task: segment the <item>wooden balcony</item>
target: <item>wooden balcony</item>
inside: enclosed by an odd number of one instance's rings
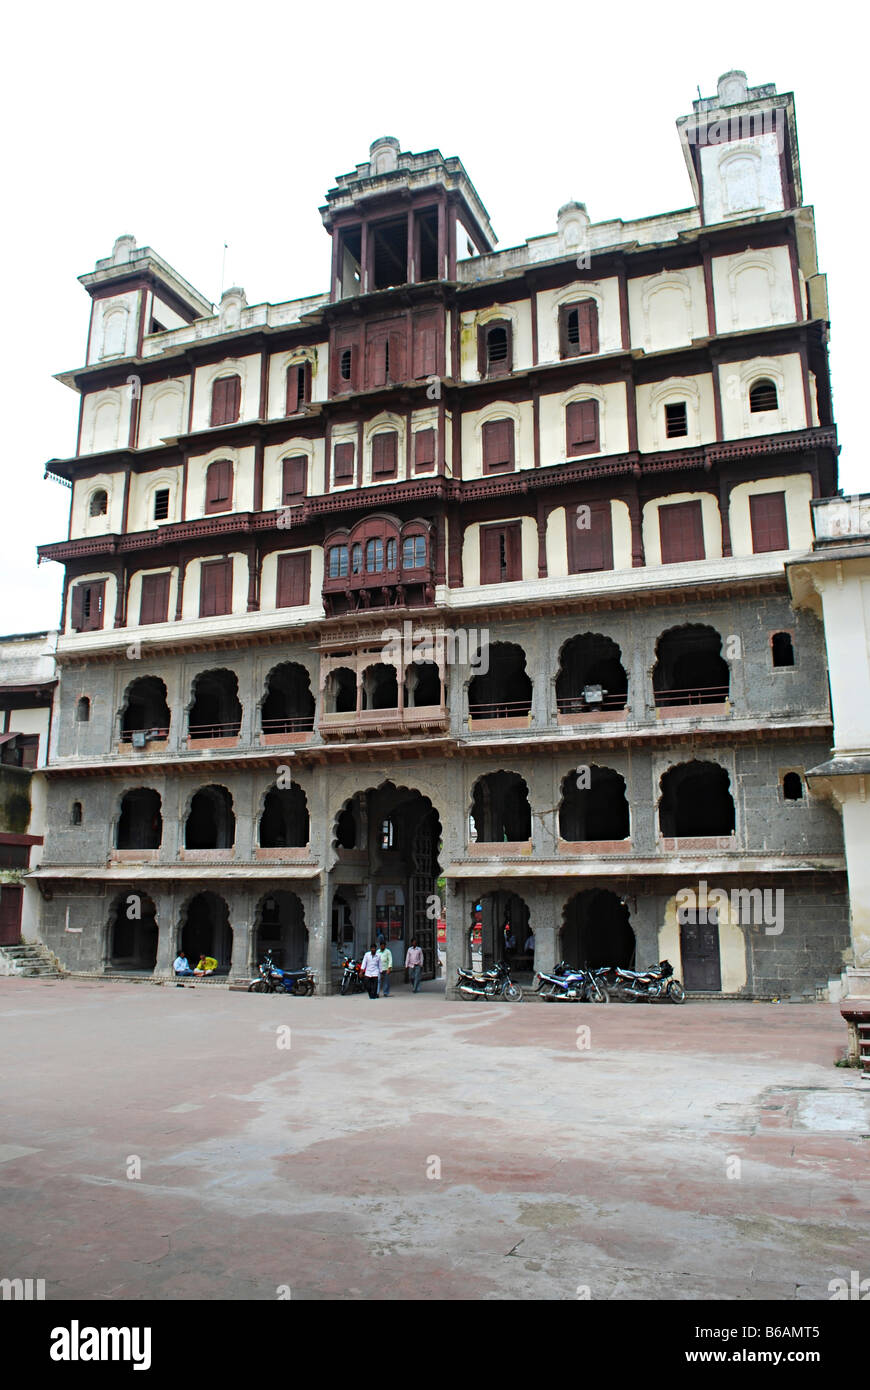
[[[321,714],[318,729],[324,739],[350,739],[393,738],[413,735],[431,731],[444,732],[449,728],[449,711],[444,704],[400,709],[396,708]]]

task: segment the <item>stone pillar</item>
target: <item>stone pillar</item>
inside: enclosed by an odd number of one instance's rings
[[[228,907],[233,935],[232,956],[230,972],[230,979],[247,978],[249,972],[252,907],[248,893],[241,897],[224,895]],[[238,920],[234,914],[234,907],[238,913]]]
[[[525,893],[521,893],[530,908],[530,925],[535,935],[535,952],[534,967],[536,971],[551,973],[558,959],[562,899],[563,895],[557,889],[555,884],[544,883]]]
[[[175,899],[172,891],[153,891],[150,895],[155,905],[156,921],[158,928],[158,939],[157,954],[154,972],[156,976],[171,974],[173,961],[177,953],[176,941]]]
[[[333,992],[330,938],[332,888],[329,871],[324,868],[321,872],[319,887],[314,881],[310,897],[310,915],[306,914],[308,933],[308,966],[316,972],[318,996],[327,996]]]
[[[460,880],[445,880],[444,908],[446,923],[446,957],[445,974],[446,998],[456,998],[455,987],[456,975],[459,968],[468,968],[471,960],[469,938],[471,914],[466,891]]]

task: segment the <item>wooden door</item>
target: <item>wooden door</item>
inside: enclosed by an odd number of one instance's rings
[[[689,920],[682,922],[680,928],[683,981],[686,990],[716,992],[721,991],[721,973],[718,919],[715,912],[706,913],[707,921],[700,920],[705,914],[692,914]]]
[[[20,886],[10,885],[3,885],[0,889],[0,945],[16,945],[20,943],[23,890]]]

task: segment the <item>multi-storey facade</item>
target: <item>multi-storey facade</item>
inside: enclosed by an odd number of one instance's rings
[[[555,231],[499,252],[486,212],[459,159],[404,152],[389,138],[329,192],[321,214],[333,248],[327,293],[287,304],[249,306],[241,289],[224,292],[217,312],[153,252],[125,236],[82,282],[93,300],[85,366],[60,377],[82,395],[76,454],[47,468],[72,488],[69,537],[40,551],[66,567],[43,886],[45,939],[70,968],[167,970],[179,944],[243,976],[267,944],[329,976],[339,946],[385,933],[399,956],[416,935],[433,969],[435,916],[444,911],[450,964],[466,959],[472,922],[482,922],[484,957],[501,955],[507,923],[527,963],[672,959],[691,988],[724,993],[813,993],[841,971],[849,946],[842,831],[836,810],[808,793],[804,771],[827,758],[832,726],[820,621],[791,605],[783,564],[811,544],[810,500],[835,492],[837,447],[828,377],[826,284],[817,267],[812,210],[802,202],[793,99],[732,72],[678,124],[696,202],[689,209],[630,222],[593,223],[579,202],[560,208]],[[761,890],[783,891],[784,917],[750,920]],[[694,913],[677,894],[688,886],[701,895]]]

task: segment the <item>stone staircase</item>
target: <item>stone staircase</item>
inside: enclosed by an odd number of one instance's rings
[[[56,956],[41,943],[24,943],[17,945],[8,945],[0,947],[0,974],[48,978],[61,978],[63,974]]]

